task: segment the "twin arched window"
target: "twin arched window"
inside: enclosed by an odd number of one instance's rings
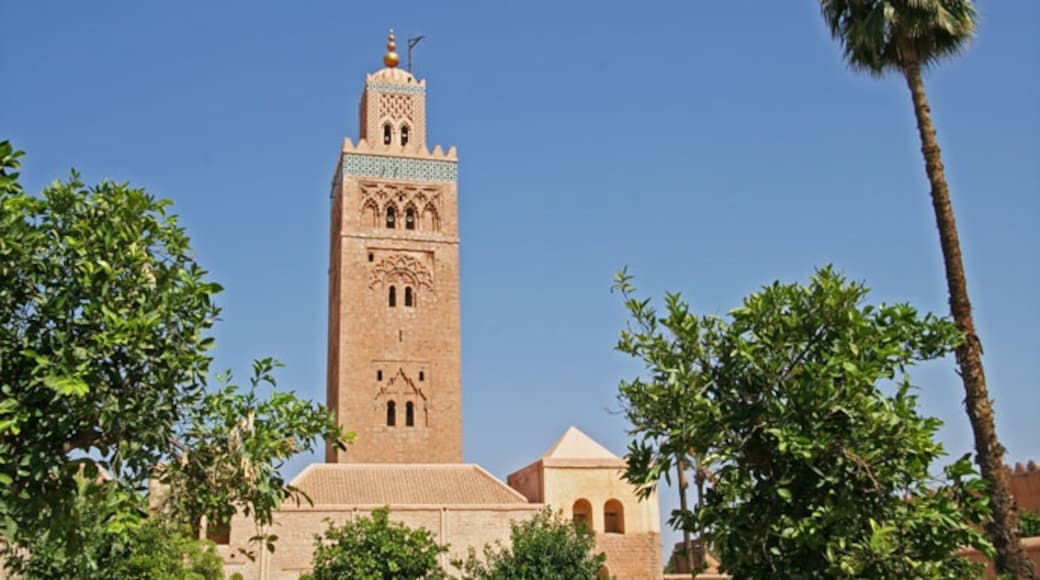
[[[417,303],[417,297],[411,286],[406,286],[404,289],[404,307],[414,307]],[[396,286],[390,285],[388,291],[388,307],[396,307],[397,303],[397,293]]]
[[[625,534],[624,516],[624,505],[616,499],[611,499],[604,503],[603,514],[603,531],[608,533]],[[592,504],[586,499],[579,499],[572,505],[572,516],[575,524],[584,526],[591,530],[594,526]]]
[[[396,208],[392,205],[387,207],[386,212],[385,224],[387,229],[395,229],[397,224],[396,221]],[[416,229],[416,211],[410,207],[405,210],[405,229],[410,230]]]
[[[391,123],[385,123],[383,126],[383,145],[391,145],[393,138],[393,129]],[[410,128],[407,124],[403,124],[400,129],[400,143],[402,147],[408,145],[410,136]]]
[[[386,409],[386,425],[391,427],[396,426],[396,401],[388,401]],[[407,401],[405,407],[405,426],[411,427],[415,425],[415,406],[413,402]]]

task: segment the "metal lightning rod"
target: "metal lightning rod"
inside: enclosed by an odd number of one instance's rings
[[[407,69],[409,73],[413,73],[413,48],[422,41],[425,37],[424,35],[420,35],[416,37],[408,38],[407,43]]]

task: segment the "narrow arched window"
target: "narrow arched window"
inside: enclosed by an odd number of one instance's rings
[[[592,506],[588,500],[584,499],[579,499],[574,503],[572,508],[573,520],[575,524],[583,526],[590,530],[593,529]]]
[[[388,303],[389,307],[396,307],[396,286],[390,286],[388,292]]]
[[[406,426],[414,426],[414,403],[410,401],[406,403],[406,416],[405,418],[406,422]]]
[[[624,511],[623,504],[619,501],[615,499],[611,499],[606,502],[604,506],[604,531],[607,533],[616,533],[621,534],[625,533],[624,516]]]
[[[386,227],[391,229],[395,228],[396,211],[394,206],[388,206],[386,212]]]
[[[406,146],[409,141],[410,131],[409,126],[406,124],[401,126],[400,133],[400,141],[402,146]]]
[[[383,145],[390,145],[392,142],[392,126],[388,123],[383,126]]]
[[[415,211],[411,208],[407,208],[405,218],[405,225],[406,229],[411,230],[415,230]]]
[[[383,377],[383,373],[381,369],[379,369],[378,371],[377,369],[376,377],[377,381],[382,381]]]
[[[396,426],[396,405],[394,401],[389,401],[387,404],[386,418],[386,422],[387,426]]]
[[[413,292],[411,287],[406,287],[404,294],[404,304],[406,307],[410,307],[414,306],[414,301]]]

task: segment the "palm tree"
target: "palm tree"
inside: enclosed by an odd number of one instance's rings
[[[974,432],[976,456],[983,477],[991,485],[993,516],[987,530],[997,551],[996,566],[999,572],[1013,573],[1016,578],[1035,578],[1032,566],[1020,547],[1017,520],[1003,464],[1004,449],[998,441],[981,358],[982,349],[973,321],[954,215],[921,71],[943,58],[957,54],[970,41],[975,29],[975,10],[970,0],[820,0],[822,12],[834,38],[841,43],[847,61],[851,68],[880,76],[887,72],[901,72],[911,93],[945,266],[951,312],[956,325],[967,338],[955,352],[966,393],[965,405]]]

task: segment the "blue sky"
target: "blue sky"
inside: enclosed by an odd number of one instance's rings
[[[804,281],[816,266],[830,263],[873,288],[875,301],[908,301],[923,310],[946,312],[945,283],[909,96],[901,78],[874,79],[848,71],[811,2],[669,2],[296,2],[121,2],[6,2],[0,5],[0,135],[27,152],[22,181],[34,192],[75,166],[88,182],[113,177],[174,200],[200,260],[225,287],[223,319],[216,330],[218,368],[232,367],[244,380],[251,358],[272,355],[286,362],[281,384],[320,401],[324,398],[328,190],[341,140],[357,134],[356,108],[365,73],[380,68],[386,29],[427,36],[416,52],[416,74],[428,80],[429,143],[459,147],[465,457],[502,477],[534,459],[572,423],[620,454],[626,443],[624,419],[617,414],[616,385],[639,367],[612,350],[626,313],[609,289],[614,271],[627,264],[646,295],[680,289],[699,312],[724,312],[771,280]],[[1040,458],[1036,413],[1040,408],[1040,86],[1040,4],[1032,0],[981,1],[979,37],[965,54],[928,74],[926,81],[947,168],[1000,433],[1012,462]],[[951,358],[916,370],[923,412],[945,420],[941,438],[952,455],[972,449],[961,386]],[[675,504],[666,491],[662,512]]]

